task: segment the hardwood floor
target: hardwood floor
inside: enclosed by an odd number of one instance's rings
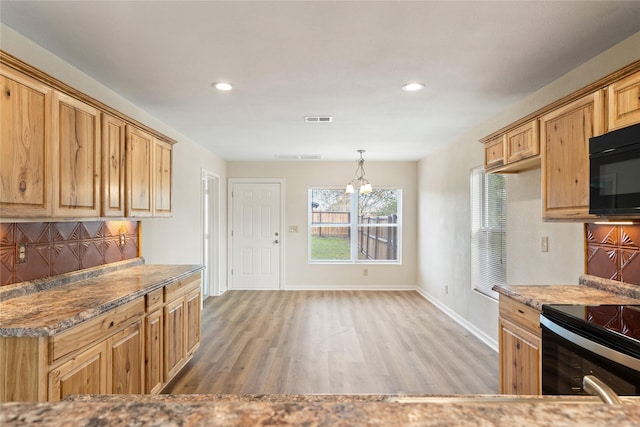
[[[204,303],[202,318],[202,343],[194,357],[163,393],[298,394],[323,393],[341,394],[358,393],[386,394],[397,393],[439,394],[498,393],[498,358],[495,352],[445,315],[415,291],[229,291],[221,296],[208,298]]]

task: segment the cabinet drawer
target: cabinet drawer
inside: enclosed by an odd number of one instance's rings
[[[177,298],[184,295],[196,287],[200,286],[200,275],[199,273],[168,285],[164,288],[165,302],[170,302]]]
[[[517,301],[511,298],[501,296],[499,303],[500,316],[508,319],[535,334],[539,336],[540,322],[540,312],[535,309]]]
[[[162,306],[163,302],[163,298],[164,292],[162,287],[145,295],[145,300],[146,312],[149,313]]]
[[[66,331],[54,336],[50,338],[50,363],[51,363],[70,353],[85,347],[94,342],[108,338],[113,333],[117,332],[124,327],[130,324],[135,318],[140,317],[144,314],[145,307],[144,298],[142,297],[114,309],[97,317],[84,322]]]

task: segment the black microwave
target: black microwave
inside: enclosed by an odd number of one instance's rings
[[[598,136],[589,138],[590,186],[589,213],[602,216],[629,215],[640,215],[640,123]]]

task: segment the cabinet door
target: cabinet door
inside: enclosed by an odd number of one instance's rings
[[[51,100],[52,89],[18,72],[3,66],[0,70],[0,88],[2,92],[0,96],[0,172],[0,217],[42,217],[51,215],[51,175],[49,169]]]
[[[143,385],[143,378],[144,366],[143,364],[142,319],[134,324],[126,328],[109,339],[110,369],[110,379],[108,387],[109,393],[116,394],[141,394],[144,392]]]
[[[77,356],[49,372],[49,401],[58,401],[68,395],[79,394],[103,394],[107,393],[107,359],[106,342],[102,342]]]
[[[613,130],[634,124],[640,123],[640,71],[626,78],[612,84],[608,88],[607,106],[608,116],[608,131]]]
[[[175,375],[181,368],[186,356],[185,327],[185,299],[184,296],[165,305],[164,322],[165,331],[164,340],[165,347],[164,358],[164,376],[167,381]]]
[[[486,143],[484,148],[485,152],[485,169],[490,169],[501,166],[505,165],[504,134],[491,140]]]
[[[507,132],[505,145],[506,145],[506,163],[512,163],[520,160],[538,155],[540,151],[540,147],[538,131],[538,121],[533,119],[533,121]]]
[[[501,394],[536,395],[541,394],[541,370],[540,359],[541,339],[506,319],[500,317],[499,324],[499,346],[501,390]]]
[[[542,188],[543,218],[548,219],[589,218],[588,210],[589,202],[589,138],[602,133],[602,118],[603,104],[601,92],[597,91],[542,117],[540,121],[541,144],[543,144],[542,161]]]
[[[172,180],[172,145],[164,141],[155,138],[154,151],[154,166],[155,174],[154,178],[155,182],[154,191],[154,203],[153,216],[171,216]]]
[[[101,213],[100,208],[100,171],[101,167],[100,158],[101,154],[100,145],[100,112],[95,108],[60,92],[54,92],[53,115],[53,172],[54,181],[53,188],[53,216],[80,217],[99,217]]]
[[[102,118],[102,216],[108,217],[112,216],[119,217],[125,217],[125,123],[121,120],[103,113]]]
[[[147,315],[145,322],[145,392],[149,394],[157,394],[161,389],[164,381],[163,370],[163,310],[159,309],[154,312]]]
[[[153,204],[152,196],[153,182],[153,171],[152,167],[153,163],[153,147],[154,141],[152,135],[131,126],[127,126],[126,131],[127,135],[126,160],[126,217],[148,217],[152,216]]]
[[[186,329],[187,327],[186,336],[186,351],[187,355],[192,355],[199,346],[201,337],[201,294],[200,287],[191,292],[186,297]]]

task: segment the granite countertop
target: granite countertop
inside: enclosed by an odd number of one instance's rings
[[[0,294],[0,337],[21,337],[50,336],[97,316],[175,281],[202,270],[201,265],[148,265],[137,261],[104,268],[90,269],[32,282],[18,284],[3,290]]]
[[[45,426],[208,426],[213,425],[236,426],[406,426],[508,426],[512,427],[538,425],[571,426],[637,426],[640,422],[640,402],[635,398],[617,406],[601,404],[588,397],[581,401],[542,397],[522,398],[507,402],[497,395],[495,400],[476,395],[466,397],[444,397],[423,403],[402,403],[389,401],[390,396],[316,396],[312,395],[296,396],[284,395],[252,396],[190,395],[160,396],[88,396],[55,403],[0,403],[0,426],[18,426],[35,424]]]
[[[507,296],[538,310],[542,309],[542,304],[640,304],[640,286],[630,285],[589,275],[582,275],[577,285],[496,285],[493,289],[501,295]]]

